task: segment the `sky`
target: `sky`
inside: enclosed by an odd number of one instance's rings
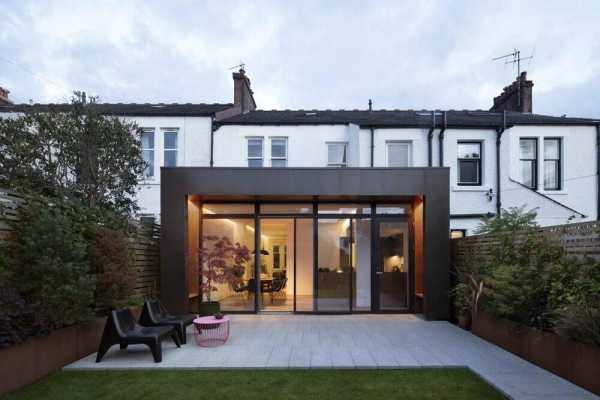
[[[495,96],[518,75],[515,66],[491,59],[519,49],[522,57],[534,56],[521,64],[533,81],[533,109],[535,113],[600,118],[600,1],[383,1],[322,0],[318,1],[124,1],[56,1],[0,0],[0,86],[9,89],[14,102],[66,102],[73,90],[83,90],[105,102],[228,103],[233,101],[232,67],[245,63],[259,109],[366,109],[371,98],[375,109],[489,109]]]

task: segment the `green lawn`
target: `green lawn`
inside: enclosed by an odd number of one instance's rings
[[[275,400],[280,399],[362,399],[404,399],[503,399],[502,395],[467,369],[457,368],[422,369],[344,370],[329,369],[297,370],[157,370],[113,371],[61,371],[4,398],[9,399],[146,399],[190,400],[195,399],[234,400],[245,399]]]

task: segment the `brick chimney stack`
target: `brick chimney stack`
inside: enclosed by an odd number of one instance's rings
[[[251,88],[250,80],[245,73],[245,69],[241,68],[238,72],[233,72],[234,88],[234,107],[239,107],[240,113],[245,113],[249,111],[253,111],[256,109],[256,105]]]
[[[10,91],[2,87],[0,87],[0,105],[10,105],[14,103],[10,100],[8,94],[9,96]]]
[[[531,80],[527,80],[527,73],[524,71],[514,82],[504,88],[502,93],[498,96],[494,98],[494,104],[490,109],[490,111],[514,111],[528,113],[532,113],[532,93],[533,83]]]

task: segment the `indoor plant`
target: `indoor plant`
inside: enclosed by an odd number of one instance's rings
[[[198,313],[201,315],[214,315],[220,313],[220,302],[212,300],[212,293],[219,290],[216,285],[228,283],[229,285],[234,287],[240,284],[242,280],[239,271],[244,269],[244,264],[248,262],[251,258],[250,251],[246,246],[239,243],[234,243],[226,236],[207,236],[203,236],[202,246],[199,250],[199,285],[201,293],[201,300],[198,306]]]

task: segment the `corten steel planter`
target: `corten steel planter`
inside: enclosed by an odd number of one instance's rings
[[[494,318],[480,311],[472,322],[472,332],[478,336],[503,348],[598,395],[600,395],[600,347],[569,340],[552,333],[542,331],[532,328],[520,326],[510,321]]]
[[[69,364],[97,351],[107,317],[102,317],[83,323],[59,329],[51,332],[48,336],[31,338],[27,339],[24,343],[12,346],[5,349],[0,349],[0,395],[18,389],[35,381]],[[137,319],[140,310],[135,308],[133,312]]]

